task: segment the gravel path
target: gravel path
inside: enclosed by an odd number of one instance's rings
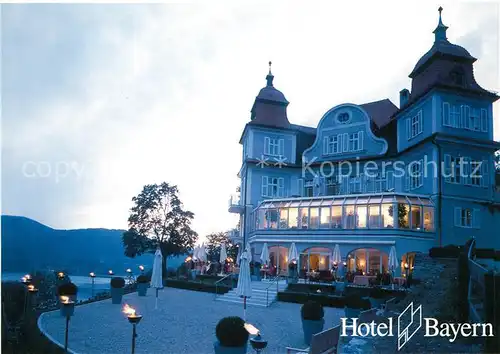
[[[189,353],[198,354],[213,353],[213,343],[215,339],[215,327],[219,320],[226,316],[243,316],[243,310],[241,305],[215,301],[213,294],[170,288],[165,288],[159,292],[159,310],[154,309],[155,300],[153,290],[148,288],[148,297],[139,297],[135,294],[125,295],[122,304],[128,303],[144,316],[137,328],[136,353],[174,354]],[[110,299],[76,307],[74,317],[70,320],[69,347],[75,352],[81,354],[130,353],[132,327],[121,312],[122,305],[112,305]],[[263,337],[270,343],[264,353],[284,353],[286,346],[304,348],[299,304],[276,302],[270,308],[254,307],[247,307],[247,321],[259,328]],[[65,320],[57,311],[44,314],[40,321],[41,329],[60,343],[64,343],[64,332]],[[340,323],[340,318],[343,314],[343,309],[325,308],[325,328],[329,328]],[[248,353],[253,352],[249,344]]]

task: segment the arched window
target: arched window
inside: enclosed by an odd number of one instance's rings
[[[465,85],[465,74],[462,68],[458,67],[457,67],[450,72],[450,80],[454,85],[463,86]]]

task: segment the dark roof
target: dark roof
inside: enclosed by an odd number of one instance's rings
[[[466,49],[458,45],[450,43],[448,40],[439,40],[434,43],[430,50],[421,57],[408,77],[413,78],[420,72],[425,68],[425,66],[431,63],[433,59],[443,57],[448,57],[453,60],[458,61],[475,62],[476,60]]]
[[[388,124],[392,115],[399,109],[388,99],[381,100],[360,105],[368,114],[375,125],[379,129]]]

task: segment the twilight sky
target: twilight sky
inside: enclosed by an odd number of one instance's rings
[[[268,60],[272,60],[275,86],[289,99],[288,116],[292,123],[315,126],[329,108],[344,102],[363,103],[389,97],[398,106],[398,90],[411,87],[408,75],[417,61],[432,45],[438,18],[437,7],[444,6],[443,21],[448,27],[449,41],[466,47],[478,60],[475,65],[476,80],[485,88],[499,92],[499,5],[494,3],[431,3],[406,5],[400,2],[326,3],[257,2],[237,4],[219,1],[208,4],[46,5],[2,5],[2,214],[24,215],[56,228],[76,228],[93,227],[126,228],[131,199],[146,184],[165,181],[178,185],[185,207],[195,213],[194,229],[202,236],[210,232],[228,230],[236,225],[237,217],[227,212],[227,201],[239,183],[236,175],[241,165],[241,147],[238,142],[256,94],[265,84]],[[500,137],[499,102],[494,110],[497,141]]]

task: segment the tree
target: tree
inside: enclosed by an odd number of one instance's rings
[[[166,183],[145,185],[140,194],[132,198],[133,205],[128,220],[129,230],[123,233],[122,238],[125,250],[125,255],[132,258],[145,253],[154,253],[159,246],[163,256],[163,274],[166,275],[166,260],[168,256],[185,254],[193,248],[198,236],[196,232],[191,229],[191,222],[194,217],[193,213],[183,209],[183,205],[178,196],[177,186],[172,186]]]
[[[208,256],[211,261],[219,261],[220,257],[220,248],[222,243],[225,243],[227,255],[232,258],[236,261],[237,256],[238,252],[236,245],[232,245],[227,232],[219,232],[217,233],[213,233],[206,236],[207,242],[207,250]]]
[[[496,151],[494,156],[495,158],[495,167],[496,171],[500,171],[500,150]]]

